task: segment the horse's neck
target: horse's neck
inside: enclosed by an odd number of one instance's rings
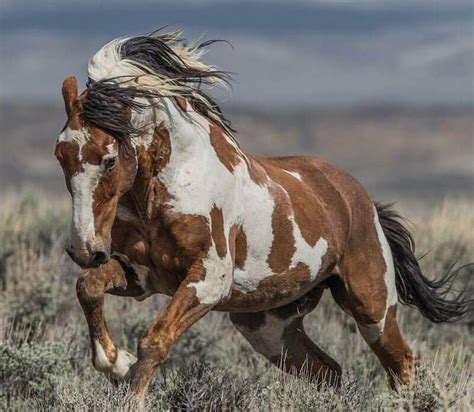
[[[178,181],[183,173],[189,173],[196,175],[209,172],[209,160],[220,155],[219,151],[232,150],[222,131],[211,139],[211,127],[218,127],[210,124],[209,120],[189,108],[185,112],[171,99],[165,99],[163,105],[152,112],[144,113],[142,119],[134,120],[137,122],[153,120],[152,127],[134,142],[137,154],[138,170],[134,185],[130,192],[136,210],[142,218],[151,219],[155,216],[159,207],[166,199],[160,198]]]

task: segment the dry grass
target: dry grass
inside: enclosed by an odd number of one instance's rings
[[[385,376],[375,357],[356,332],[354,323],[337,308],[327,293],[320,305],[307,319],[307,329],[323,349],[340,362],[344,370],[344,383],[340,393],[329,390],[320,392],[312,385],[279,372],[254,352],[228,321],[227,315],[211,313],[185,334],[155,377],[147,401],[150,410],[354,410],[472,410],[474,406],[474,388],[472,356],[474,343],[472,318],[454,324],[432,325],[411,308],[404,308],[400,315],[402,328],[412,347],[420,357],[416,382],[396,393],[387,389]],[[104,377],[92,368],[86,323],[74,294],[74,282],[79,270],[62,253],[68,222],[68,203],[66,199],[55,199],[29,194],[5,194],[1,196],[0,221],[0,275],[1,285],[0,326],[0,410],[120,410],[127,387],[113,388]],[[450,267],[455,256],[462,264],[474,256],[474,212],[467,202],[459,200],[441,204],[406,208],[416,223],[413,227],[420,252],[430,251],[422,260],[423,267],[432,274]],[[142,330],[155,316],[167,300],[162,297],[153,297],[140,304],[132,299],[111,297],[107,299],[106,314],[115,344],[133,351]]]

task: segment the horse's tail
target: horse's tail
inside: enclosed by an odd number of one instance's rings
[[[431,280],[423,275],[414,252],[415,247],[413,237],[403,223],[403,218],[391,208],[390,204],[375,203],[380,223],[389,244],[393,258],[396,277],[396,285],[399,301],[403,304],[416,306],[424,317],[436,323],[458,320],[472,310],[474,301],[466,298],[466,291],[461,291],[451,298],[446,297],[452,292],[452,287],[462,267],[442,275],[438,280]]]

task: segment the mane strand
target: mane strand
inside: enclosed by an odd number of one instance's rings
[[[201,62],[204,52],[204,48],[221,40],[209,40],[197,45],[187,45],[180,36],[180,31],[163,34],[117,39],[107,44],[93,56],[89,63],[89,78],[88,87],[83,102],[83,115],[86,120],[99,127],[106,129],[121,139],[138,134],[140,130],[135,129],[130,122],[129,110],[139,111],[154,105],[135,101],[135,98],[155,99],[165,97],[183,97],[188,101],[195,111],[208,118],[222,127],[230,137],[234,139],[230,121],[225,118],[219,106],[209,94],[201,88],[204,84],[209,87],[220,86],[230,86],[231,74]],[[125,115],[123,108],[129,109]]]

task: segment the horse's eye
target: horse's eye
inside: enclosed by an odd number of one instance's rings
[[[116,165],[117,161],[117,158],[115,157],[111,157],[103,160],[102,164],[104,169],[108,171],[112,170]]]

